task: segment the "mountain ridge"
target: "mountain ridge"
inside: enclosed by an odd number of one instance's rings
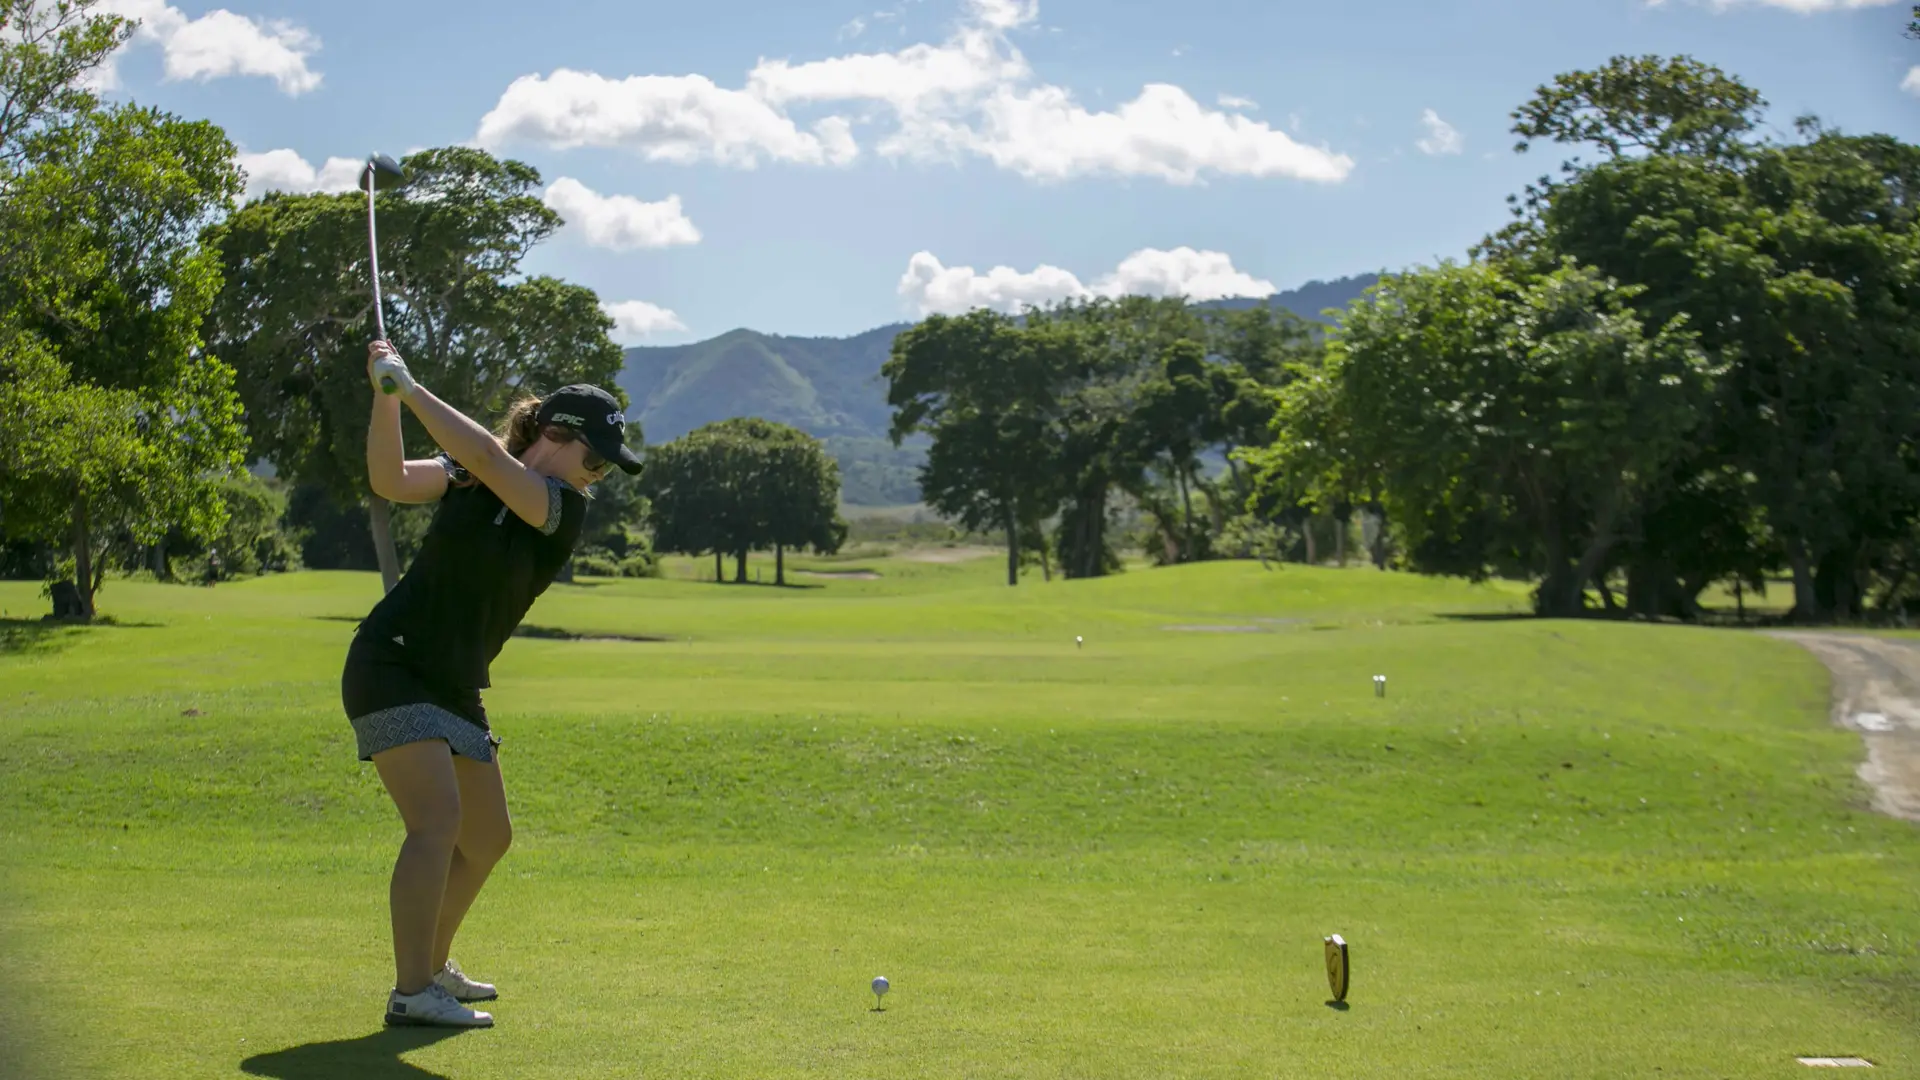
[[[708,423],[737,416],[756,416],[793,426],[823,439],[842,466],[846,502],[855,505],[890,505],[916,486],[908,479],[924,458],[923,446],[891,447],[886,437],[891,418],[881,371],[895,337],[915,324],[903,320],[846,337],[795,337],[737,328],[699,342],[674,346],[628,347],[617,383],[629,396],[628,416],[639,421],[648,444],[668,442]],[[1362,274],[1327,281],[1315,280],[1265,298],[1238,298],[1195,304],[1205,309],[1243,309],[1269,303],[1324,325],[1326,308],[1342,308],[1378,280],[1378,274]]]

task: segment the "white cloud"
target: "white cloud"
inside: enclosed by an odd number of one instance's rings
[[[1036,20],[1038,16],[1038,0],[967,0],[966,6],[969,12],[980,25],[993,30],[1004,32],[1023,26]]]
[[[632,149],[649,159],[687,165],[705,160],[751,169],[764,159],[809,164],[846,164],[858,153],[845,120],[833,116],[815,125],[815,135],[800,130],[794,121],[750,93],[720,88],[703,76],[638,76],[616,81],[591,73],[560,69],[548,76],[530,75],[516,79],[482,120],[476,142],[493,150],[511,142],[536,142],[555,148],[612,147]]]
[[[1014,315],[1029,306],[1045,306],[1062,300],[1130,295],[1181,296],[1197,302],[1237,296],[1268,296],[1276,291],[1272,283],[1236,270],[1227,254],[1182,247],[1172,250],[1142,249],[1127,256],[1115,270],[1087,285],[1071,272],[1045,263],[1026,273],[1001,265],[981,273],[968,266],[947,267],[928,251],[916,252],[899,282],[898,292],[912,302],[920,314],[960,314],[982,306]]]
[[[1459,154],[1463,148],[1463,139],[1457,130],[1445,121],[1432,109],[1428,108],[1423,112],[1422,121],[1428,132],[1426,136],[1416,141],[1417,148],[1428,155]]]
[[[709,160],[748,168],[763,160],[816,165],[850,163],[861,153],[853,126],[893,121],[874,144],[881,157],[955,162],[973,155],[1033,180],[1058,180],[1087,175],[1150,177],[1177,184],[1195,184],[1210,176],[1283,177],[1326,182],[1345,180],[1355,162],[1330,148],[1307,146],[1274,127],[1239,113],[1205,107],[1179,86],[1149,83],[1133,100],[1108,111],[1079,105],[1069,90],[1039,80],[1009,36],[1036,22],[1038,0],[962,0],[962,16],[943,41],[807,61],[764,57],[751,69],[742,90],[722,88],[703,75],[636,76],[621,80],[566,69],[516,79],[482,121],[477,142],[487,147],[523,140],[555,148],[626,147],[655,160],[682,163]],[[832,104],[851,106],[802,130],[788,110]],[[1248,99],[1222,95],[1220,109],[1257,109]]]
[[[1021,94],[1003,89],[984,105],[982,126],[967,139],[972,149],[1005,168],[1032,179],[1057,180],[1091,174],[1156,177],[1178,185],[1196,183],[1205,173],[1253,177],[1284,177],[1325,182],[1343,180],[1354,166],[1351,157],[1302,144],[1259,120],[1205,109],[1179,86],[1149,83],[1137,98],[1110,112],[1091,112],[1074,102],[1064,89],[1047,85]]]
[[[616,323],[612,336],[619,343],[630,344],[658,333],[687,330],[686,326],[674,312],[646,301],[633,300],[615,303],[603,303],[602,308]]]
[[[1920,66],[1910,68],[1900,85],[1900,89],[1920,97]]]
[[[1228,255],[1214,251],[1200,251],[1183,246],[1172,250],[1144,249],[1135,252],[1122,261],[1114,272],[1096,282],[1092,291],[1105,296],[1138,295],[1161,296],[1182,296],[1197,302],[1233,297],[1268,296],[1277,291],[1272,282],[1257,278],[1236,269]]]
[[[161,0],[103,0],[95,10],[139,21],[140,26],[126,48],[142,44],[158,45],[163,50],[165,79],[206,81],[227,76],[251,76],[271,78],[284,93],[295,96],[319,88],[322,76],[308,67],[308,58],[321,47],[318,39],[307,29],[283,20],[262,20],[218,8],[195,19]],[[101,89],[117,88],[116,55],[97,71],[92,82]]]
[[[1257,102],[1249,98],[1223,93],[1217,96],[1217,103],[1221,108],[1242,111],[1258,110],[1259,106]]]
[[[625,195],[602,196],[571,177],[559,177],[545,190],[543,203],[560,214],[571,227],[580,230],[589,246],[618,251],[697,244],[702,235],[683,211],[679,195],[671,195],[663,201],[650,203]]]
[[[293,149],[276,149],[260,153],[239,153],[236,160],[247,175],[244,198],[253,199],[269,191],[300,193],[326,192],[333,193],[357,190],[360,173],[366,164],[363,159],[330,157],[317,169]]]
[[[920,314],[960,314],[981,306],[1013,314],[1028,306],[1043,306],[1066,299],[1090,295],[1076,276],[1060,268],[1044,264],[1026,274],[1005,266],[996,266],[983,275],[966,266],[947,268],[929,252],[922,251],[913,255],[897,290],[914,303]]]
[[[856,16],[843,25],[838,35],[842,38],[856,38],[863,34],[867,27],[867,23],[864,18]]]
[[[1031,72],[1024,58],[997,34],[979,26],[965,26],[950,40],[939,45],[917,44],[895,52],[857,54],[794,65],[784,60],[762,60],[748,76],[748,92],[776,106],[807,102],[861,100],[883,102],[901,113],[917,113],[942,105],[956,105],[993,87],[1026,78]]]

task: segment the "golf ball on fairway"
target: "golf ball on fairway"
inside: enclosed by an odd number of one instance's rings
[[[884,976],[874,977],[872,984],[872,990],[877,995],[883,995],[889,990],[890,986],[888,979]]]

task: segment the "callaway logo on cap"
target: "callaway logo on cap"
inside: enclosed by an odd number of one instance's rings
[[[543,426],[551,424],[572,428],[580,432],[587,443],[598,455],[617,465],[629,475],[641,472],[642,460],[624,445],[624,416],[616,399],[600,388],[582,383],[558,389],[543,401],[537,415],[537,422]]]

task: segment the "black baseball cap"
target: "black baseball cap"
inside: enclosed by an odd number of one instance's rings
[[[638,474],[642,468],[642,459],[623,444],[625,419],[618,402],[611,394],[593,385],[577,384],[561,388],[544,399],[537,413],[537,422],[543,427],[550,424],[576,430],[599,456],[617,465],[627,474]]]

